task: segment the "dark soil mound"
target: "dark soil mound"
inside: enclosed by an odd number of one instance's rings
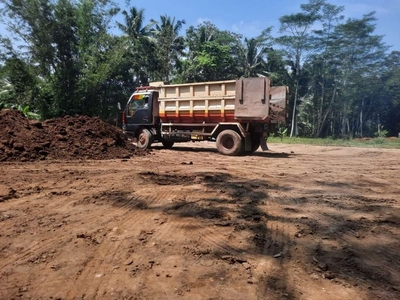
[[[10,161],[15,160],[25,161],[51,159],[100,159],[127,158],[133,155],[145,154],[148,152],[141,152],[137,150],[119,128],[106,123],[95,117],[79,116],[74,117],[66,116],[64,118],[52,119],[41,122],[27,120],[21,111],[4,109],[0,111],[0,161]]]

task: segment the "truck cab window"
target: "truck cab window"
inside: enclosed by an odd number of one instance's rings
[[[128,116],[133,116],[136,110],[141,108],[146,109],[148,108],[148,104],[149,98],[150,97],[146,96],[141,99],[131,99],[131,100],[128,105]]]

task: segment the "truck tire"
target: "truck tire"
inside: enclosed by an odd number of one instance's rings
[[[147,149],[151,146],[153,139],[152,135],[148,129],[143,129],[141,130],[140,130],[137,141],[137,147],[142,150],[146,150]]]
[[[164,148],[169,149],[171,149],[173,147],[174,143],[173,141],[167,140],[163,140],[162,143],[164,147]]]
[[[251,150],[247,152],[249,153],[254,153],[260,146],[261,138],[257,136],[258,137],[251,137]]]
[[[216,141],[218,152],[225,155],[229,155],[233,156],[242,154],[244,149],[244,145],[242,137],[236,131],[232,130],[223,130],[217,137]]]

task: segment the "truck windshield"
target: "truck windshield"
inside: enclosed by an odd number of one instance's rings
[[[132,117],[136,110],[142,108],[147,109],[148,107],[149,95],[138,94],[133,96],[128,104],[128,115]]]

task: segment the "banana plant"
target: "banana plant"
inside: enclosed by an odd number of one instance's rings
[[[278,128],[277,133],[281,140],[281,142],[283,141],[283,137],[287,134],[287,129],[285,125],[281,124],[279,124]]]
[[[27,104],[26,106],[18,105],[17,109],[21,111],[23,111],[22,112],[26,118],[31,119],[38,120],[40,119],[40,115],[36,113],[29,111],[30,108]]]

